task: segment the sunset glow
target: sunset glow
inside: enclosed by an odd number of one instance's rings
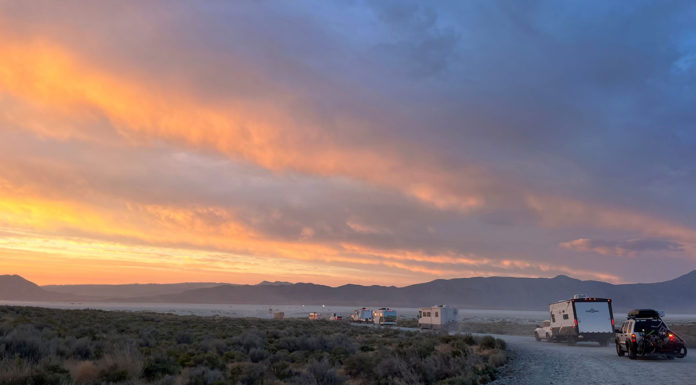
[[[264,280],[301,282],[403,285],[443,278],[482,276],[551,277],[559,274],[613,282],[665,280],[696,268],[696,207],[693,196],[696,158],[693,114],[696,44],[694,27],[675,13],[645,31],[587,31],[571,10],[506,23],[506,13],[481,5],[479,20],[469,17],[466,8],[419,5],[400,13],[392,6],[354,1],[331,10],[317,4],[209,3],[36,2],[0,2],[0,274],[19,274],[39,284],[159,282],[210,282],[255,283]],[[537,49],[556,40],[574,40],[583,50],[549,59]],[[628,74],[613,69],[616,62],[642,62]],[[605,9],[596,18],[630,17]],[[629,38],[604,41],[601,36],[633,33]],[[584,32],[600,34],[590,44]],[[659,48],[640,42],[660,40]]]

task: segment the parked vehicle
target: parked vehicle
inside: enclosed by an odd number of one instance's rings
[[[545,320],[542,324],[537,326],[534,333],[536,341],[540,341],[543,339],[549,342],[552,340],[552,329],[550,320]]]
[[[285,314],[284,312],[276,311],[278,312],[273,312],[273,319],[283,319],[285,318]]]
[[[456,308],[445,305],[435,305],[431,307],[420,308],[418,314],[418,323],[421,329],[440,329],[453,327],[457,321],[458,310]]]
[[[312,320],[320,320],[321,318],[321,313],[317,312],[310,312],[309,315],[309,319]]]
[[[550,341],[558,342],[562,341],[572,345],[579,341],[592,341],[599,342],[601,346],[606,346],[614,337],[614,320],[611,299],[599,298],[588,298],[583,295],[575,295],[573,299],[556,302],[549,305],[551,334]]]
[[[621,357],[627,354],[630,359],[635,359],[639,356],[656,355],[665,355],[668,359],[679,358],[684,358],[687,354],[687,348],[682,338],[672,331],[662,319],[660,313],[652,309],[637,309],[629,312],[626,321],[622,324],[621,328],[616,330],[616,336],[615,341],[617,354]]]
[[[351,316],[351,320],[354,322],[373,322],[373,312],[371,309],[363,307],[363,308],[355,310]]]
[[[339,321],[343,320],[343,318],[341,314],[337,313],[332,313],[332,314],[329,319],[330,320],[335,321]]]
[[[397,312],[389,308],[379,308],[373,312],[373,320],[375,324],[382,325],[396,325],[397,321]]]

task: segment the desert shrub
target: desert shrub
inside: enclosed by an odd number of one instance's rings
[[[476,345],[476,341],[472,334],[468,333],[463,336],[463,340],[467,345],[471,346]]]
[[[506,350],[507,346],[506,342],[503,339],[497,338],[495,340],[495,348],[501,350]]]
[[[155,380],[160,378],[166,375],[172,375],[178,373],[179,369],[178,365],[172,358],[168,357],[156,357],[147,360],[143,367],[143,378],[150,380]]]
[[[252,348],[249,352],[249,358],[252,362],[257,363],[264,360],[268,357],[268,353],[265,349],[261,348]]]
[[[207,368],[205,367],[195,367],[197,368],[190,369],[188,373],[187,378],[185,383],[188,385],[201,385],[224,384],[224,377],[221,371]]]
[[[479,346],[481,350],[485,350],[494,349],[496,348],[496,341],[494,337],[490,336],[483,336],[479,342]]]
[[[312,376],[318,385],[338,385],[343,384],[345,380],[343,376],[339,375],[334,367],[326,360],[318,361],[314,360],[308,364],[308,371]]]
[[[507,362],[507,356],[505,352],[503,351],[495,351],[488,356],[488,363],[493,366],[495,367],[499,367],[503,365]]]
[[[313,322],[305,320],[281,320],[237,319],[217,317],[178,316],[166,314],[47,309],[0,306],[0,384],[21,385],[38,383],[85,384],[154,384],[158,385],[219,384],[396,384],[476,383],[489,381],[495,377],[495,367],[505,363],[504,342],[490,337],[475,338],[470,335],[450,335],[435,332],[405,331],[394,328],[357,327],[345,322]],[[471,349],[478,341],[482,349]]]

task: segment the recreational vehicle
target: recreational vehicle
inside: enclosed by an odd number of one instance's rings
[[[363,307],[363,308],[355,310],[351,316],[351,320],[354,322],[372,322],[373,318],[373,313],[371,309]]]
[[[285,316],[284,312],[280,312],[278,311],[273,313],[273,319],[284,319],[285,317]]]
[[[599,298],[588,298],[582,295],[575,295],[573,299],[561,301],[551,304],[549,308],[551,321],[551,341],[563,341],[573,344],[579,341],[595,341],[604,347],[614,336],[614,320],[611,299]]]
[[[321,313],[316,312],[313,312],[309,313],[309,319],[312,320],[320,320],[321,318]]]
[[[447,305],[436,305],[431,307],[420,308],[418,314],[418,322],[421,329],[441,329],[450,327],[456,325],[458,310]]]
[[[396,325],[397,321],[397,312],[389,308],[379,308],[373,312],[373,323],[380,325]]]
[[[343,320],[343,316],[339,313],[332,313],[329,319],[329,320],[334,321],[339,321]]]

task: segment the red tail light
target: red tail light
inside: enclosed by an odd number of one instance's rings
[[[636,342],[636,336],[635,334],[631,334],[631,340],[632,342]]]
[[[575,324],[576,329],[578,325],[578,322],[576,318],[574,322]]]
[[[615,322],[613,318],[611,320],[612,327],[616,326],[615,325]]]
[[[668,336],[670,341],[674,341],[674,337],[675,337],[673,333],[668,333]]]

